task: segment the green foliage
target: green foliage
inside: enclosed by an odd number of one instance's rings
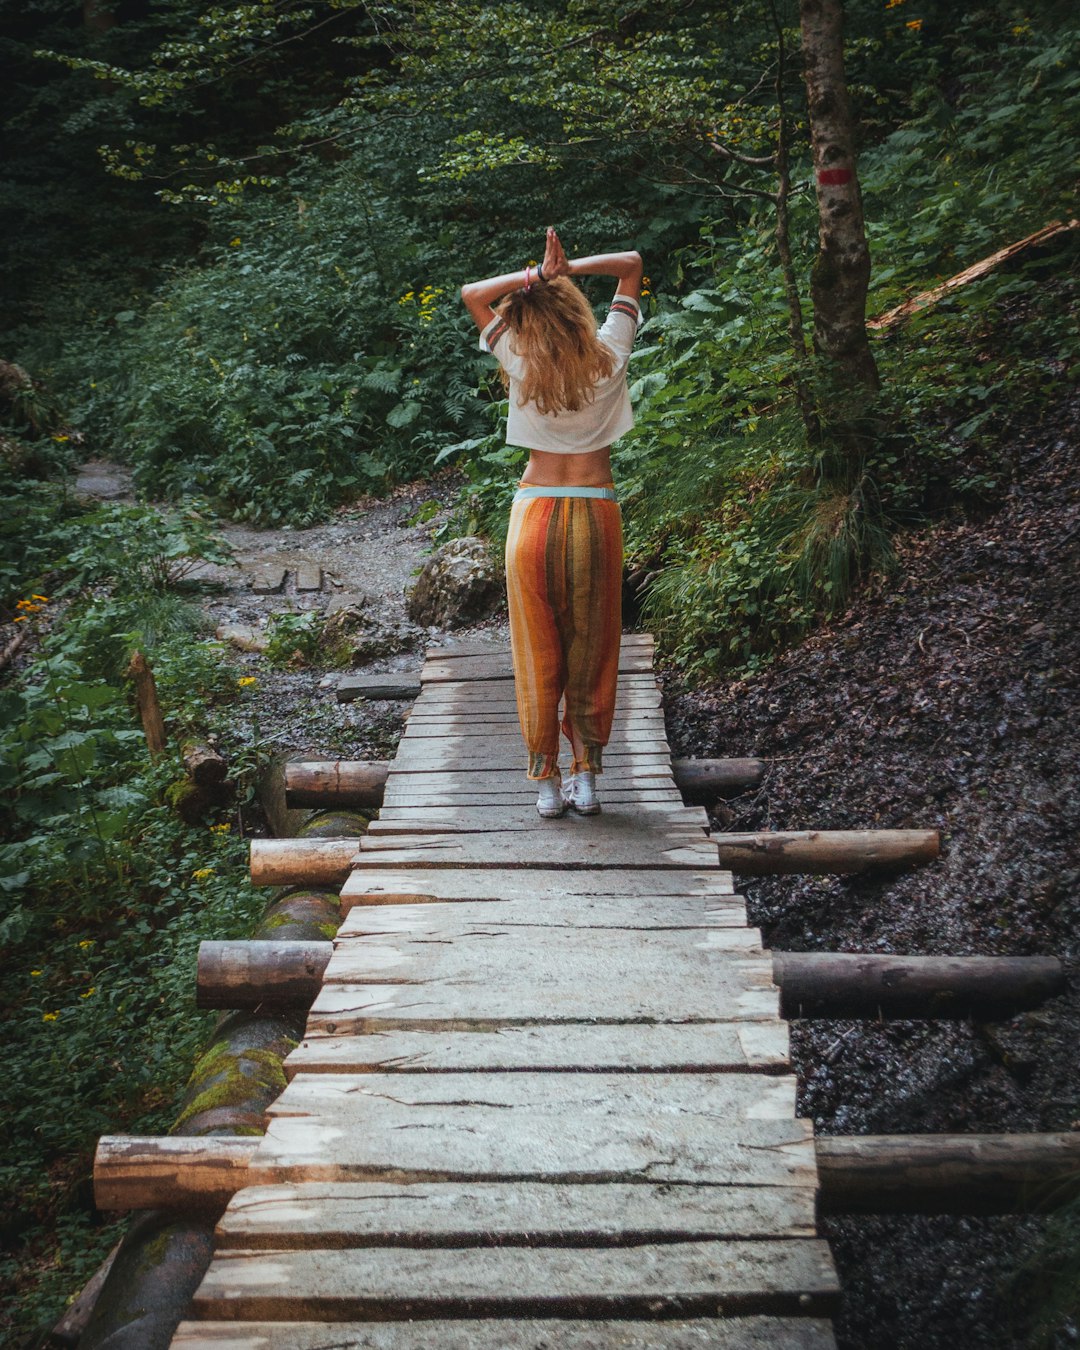
[[[234,835],[235,818],[197,826],[183,824],[168,803],[168,785],[184,773],[177,744],[185,731],[230,738],[224,718],[241,693],[216,644],[199,639],[194,608],[166,587],[183,568],[183,554],[172,547],[178,530],[193,529],[186,541],[204,556],[221,556],[221,546],[195,509],[159,526],[149,508],[112,508],[55,517],[48,571],[58,583],[52,594],[36,593],[18,602],[21,621],[36,628],[39,645],[30,663],[0,690],[0,933],[5,955],[0,987],[9,1036],[9,1063],[0,1092],[4,1163],[0,1170],[0,1210],[5,1214],[0,1269],[11,1292],[10,1313],[24,1333],[38,1318],[57,1317],[64,1299],[90,1272],[116,1235],[93,1212],[88,1183],[93,1146],[101,1132],[157,1133],[168,1129],[197,1047],[206,1035],[209,1015],[195,1012],[191,997],[198,944],[204,937],[246,937],[264,904],[248,879],[246,841]],[[152,664],[170,738],[168,754],[152,762],[123,671],[132,644],[144,649]],[[259,751],[233,755],[231,773],[241,802],[250,799]],[[99,567],[83,532],[89,524],[102,544]],[[29,536],[39,521],[31,512],[21,516],[21,530]],[[116,565],[125,547],[127,567]]]

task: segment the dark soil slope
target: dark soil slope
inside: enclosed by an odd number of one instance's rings
[[[763,676],[692,692],[668,686],[669,732],[675,754],[763,756],[772,763],[761,790],[720,807],[715,824],[733,830],[779,828],[938,827],[944,856],[930,867],[888,879],[747,878],[742,890],[773,948],[939,954],[1060,954],[1075,979],[1080,953],[1080,747],[1077,690],[1080,667],[1080,477],[1077,472],[1080,398],[1065,398],[1043,424],[1015,436],[1018,479],[1001,508],[983,523],[946,524],[908,541],[901,552],[902,580],[787,654]],[[1080,1128],[1080,999],[1075,989],[1044,1008],[1003,1023],[795,1023],[793,1042],[801,1088],[800,1107],[821,1133],[1040,1131]],[[872,1218],[827,1221],[846,1292],[838,1328],[842,1347],[870,1350],[1022,1347],[1028,1340],[1031,1280],[1013,1273],[1038,1250],[1044,1219]],[[1053,1344],[1074,1345],[1080,1336],[1067,1322]]]

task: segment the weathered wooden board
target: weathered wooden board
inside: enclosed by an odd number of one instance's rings
[[[426,655],[427,659],[452,659],[464,656],[502,655],[509,659],[512,650],[508,641],[479,641],[457,643],[451,642],[441,646],[432,646],[427,649]],[[655,647],[655,639],[651,634],[623,633],[620,638],[620,650],[652,651]]]
[[[493,750],[513,753],[515,764],[522,756],[524,743],[519,727],[511,725],[492,727],[477,723],[471,727],[429,735],[406,735],[399,744],[399,754],[404,749],[403,759],[430,752],[437,746],[466,759],[477,754],[487,759]],[[628,753],[671,756],[663,726],[655,728],[644,727],[629,737],[615,728],[604,751],[605,760],[614,755]]]
[[[525,803],[500,806],[451,806],[409,807],[383,806],[378,818],[371,821],[366,832],[369,836],[459,832],[512,834],[523,831],[550,830],[550,822],[538,816],[533,799]],[[607,826],[621,818],[632,819],[652,831],[665,826],[707,831],[708,815],[704,809],[664,803],[608,803],[603,804],[601,820]],[[565,819],[574,828],[597,828],[598,818],[584,818],[570,812]]]
[[[521,735],[520,724],[516,712],[492,712],[486,709],[482,714],[471,716],[457,711],[453,717],[433,717],[413,714],[407,719],[404,736],[410,739],[459,738]],[[664,718],[650,711],[639,714],[627,714],[613,720],[610,744],[636,744],[639,738],[666,739]]]
[[[761,1023],[697,1023],[677,1026],[640,1024],[598,1025],[519,1026],[462,1032],[390,1031],[348,1036],[309,1036],[288,1056],[284,1066],[288,1079],[299,1073],[369,1073],[562,1071],[641,1072],[781,1072],[790,1068],[787,1024],[774,1021]]]
[[[205,1321],[181,1323],[172,1345],[177,1350],[837,1350],[830,1323],[817,1318],[748,1317],[714,1319],[643,1321],[486,1319],[478,1320],[354,1323]]]
[[[348,985],[328,981],[310,1007],[308,1033],[337,1035],[397,1028],[468,1029],[530,1024],[591,1023],[669,1023],[774,1020],[778,1013],[778,991],[771,981],[771,960],[766,956],[732,956],[720,961],[703,949],[667,962],[662,972],[650,973],[645,962],[630,957],[624,949],[592,964],[567,960],[566,968],[542,982],[488,984],[467,978],[390,983],[384,980]],[[616,976],[638,981],[613,987],[603,982]],[[678,979],[682,983],[669,988],[667,979]]]
[[[423,932],[436,941],[451,940],[456,933],[503,930],[527,945],[534,929],[555,928],[604,932],[610,929],[637,932],[641,943],[648,943],[650,930],[702,931],[736,929],[758,933],[758,929],[746,929],[745,902],[741,896],[727,895],[645,896],[569,895],[559,890],[548,895],[532,887],[514,898],[456,899],[444,902],[428,896],[427,901],[353,906],[336,934],[339,941],[378,935]]]
[[[421,669],[420,676],[423,685],[438,682],[459,682],[465,680],[479,680],[488,681],[514,678],[509,654],[504,656],[492,655],[465,656],[453,659],[427,659]],[[649,673],[652,669],[652,651],[628,648],[620,650],[619,675]]]
[[[716,1315],[718,1306],[730,1314],[766,1312],[820,1316],[833,1310],[839,1291],[827,1244],[814,1239],[781,1239],[773,1241],[737,1240],[658,1244],[627,1248],[499,1248],[414,1250],[407,1248],[275,1251],[262,1253],[227,1250],[218,1254],[194,1297],[191,1311],[200,1318],[298,1319],[315,1318],[406,1320],[417,1318],[571,1314],[601,1316]]]
[[[525,790],[448,792],[410,790],[413,786],[410,781],[408,788],[393,791],[386,799],[386,804],[393,808],[415,806],[423,809],[441,806],[507,806],[526,807],[535,812],[537,793],[535,784],[525,785]],[[676,791],[657,786],[662,780],[650,780],[649,785],[638,788],[628,787],[615,788],[605,783],[598,791],[603,808],[619,803],[683,805],[682,799]]]
[[[729,928],[654,929],[645,934],[633,928],[582,929],[570,926],[536,927],[525,936],[519,927],[500,926],[493,916],[479,928],[449,923],[443,914],[432,924],[424,920],[425,906],[417,906],[395,932],[338,938],[323,974],[323,986],[388,984],[426,987],[450,985],[463,990],[483,985],[485,1001],[501,993],[506,1011],[512,1010],[516,990],[523,981],[553,991],[581,982],[590,991],[593,1015],[602,1015],[604,999],[595,984],[619,982],[634,987],[650,981],[675,987],[690,984],[682,993],[705,1003],[714,998],[711,978],[725,957],[756,957],[762,955],[758,929]]]
[[[668,829],[654,836],[624,822],[621,828],[590,834],[583,830],[559,828],[564,822],[553,819],[550,831],[516,834],[512,850],[503,842],[486,835],[445,835],[415,836],[408,846],[398,837],[363,837],[353,867],[480,867],[519,868],[560,866],[568,869],[617,867],[624,870],[631,867],[697,869],[717,864],[717,846],[702,836],[700,831]]]
[[[803,1186],[764,1187],[670,1186],[616,1184],[589,1186],[529,1183],[432,1183],[403,1186],[381,1183],[313,1184],[247,1188],[238,1194],[216,1228],[218,1248],[347,1248],[385,1245],[399,1247],[452,1247],[580,1245],[611,1246],[670,1240],[691,1241],[765,1237],[788,1238],[814,1237],[814,1188]]]
[[[732,873],[708,866],[696,872],[675,872],[657,869],[611,869],[565,872],[554,866],[504,874],[485,869],[434,870],[425,874],[412,870],[400,872],[389,866],[378,868],[373,864],[352,872],[342,890],[342,899],[352,904],[372,905],[467,900],[483,901],[520,899],[538,901],[546,907],[560,895],[570,901],[577,897],[730,897],[734,891]]]
[[[459,678],[425,684],[422,696],[425,700],[447,699],[459,695],[466,697],[480,697],[493,695],[499,698],[512,697],[512,686],[504,677],[480,678],[470,676],[463,670]],[[643,671],[639,673],[620,672],[618,686],[617,703],[629,692],[641,692],[660,698],[655,678],[651,673]]]
[[[537,783],[526,778],[524,761],[509,767],[484,769],[476,767],[469,770],[439,769],[419,769],[402,773],[390,772],[384,794],[384,802],[395,793],[441,792],[478,793],[531,793],[535,802]],[[602,798],[615,790],[666,790],[677,801],[683,800],[673,784],[669,761],[652,763],[644,767],[632,767],[628,765],[609,765],[597,779],[597,790]]]
[[[518,770],[524,778],[527,754],[520,736],[492,737],[486,741],[470,738],[454,743],[424,739],[400,742],[391,772],[395,775],[417,772],[448,771],[477,771]],[[670,750],[665,746],[634,748],[613,747],[603,754],[604,771],[618,767],[630,770],[641,769],[661,770],[671,781]]]

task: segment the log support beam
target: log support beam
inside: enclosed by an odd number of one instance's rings
[[[1055,957],[942,957],[773,952],[773,979],[781,991],[780,1015],[784,1018],[976,1018],[995,1021],[1037,1006],[1065,989],[1063,964]],[[319,991],[332,950],[332,942],[203,941],[198,952],[197,1006],[224,1009],[307,1009]]]
[[[930,862],[940,855],[940,836],[938,830],[878,829],[848,831],[773,831],[731,834],[713,832],[711,837],[719,846],[721,866],[741,875],[814,874],[852,874],[870,871],[890,871]]]
[[[202,1211],[222,1211],[235,1192],[248,1184],[248,1165],[260,1141],[256,1136],[175,1136],[155,1137],[103,1136],[99,1141],[94,1160],[94,1195],[97,1208],[108,1211],[166,1208]]]
[[[1080,1197],[1080,1133],[819,1137],[816,1141],[821,1213],[994,1214],[1048,1212]],[[95,1198],[100,1209],[221,1209],[236,1190],[268,1181],[251,1165],[259,1139],[210,1136],[199,1138],[172,1136],[163,1138],[105,1137],[100,1141],[94,1164]],[[309,1179],[300,1167],[291,1177],[274,1176],[274,1180],[301,1183]]]
[[[334,945],[329,941],[294,942],[290,941],[202,941],[198,954],[196,1003],[199,1008],[284,1010],[309,1008],[318,993]]]
[[[815,1141],[819,1179],[819,1210],[823,1213],[907,1213],[977,1215],[1048,1212],[1080,1197],[1080,1133],[1049,1134],[852,1136],[820,1137]]]
[[[783,1019],[812,1018],[967,1018],[998,1020],[1037,1006],[1065,989],[1064,967],[1057,957],[985,957],[887,956],[824,952],[804,953],[773,952],[773,981],[781,990],[780,1014]]]

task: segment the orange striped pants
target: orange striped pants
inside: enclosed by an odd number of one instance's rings
[[[602,772],[602,748],[608,743],[613,719],[620,649],[622,580],[622,527],[619,503],[606,499],[542,496],[513,502],[506,546],[506,571],[513,665],[518,716],[528,753],[528,778],[537,779],[553,776],[559,765],[560,700],[565,700],[560,727],[573,746],[572,771]]]

